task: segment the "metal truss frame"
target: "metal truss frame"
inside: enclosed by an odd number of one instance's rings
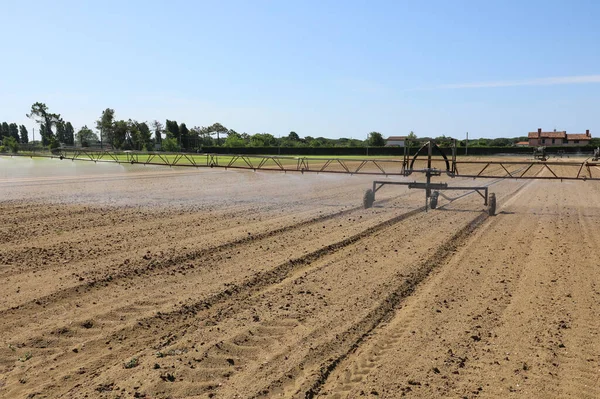
[[[414,173],[421,173],[435,175],[443,173],[451,177],[504,179],[573,180],[600,180],[600,162],[588,159],[581,161],[544,161],[536,160],[510,161],[457,159],[455,144],[451,150],[451,159],[444,153],[445,149],[439,147],[432,141],[422,145],[415,154],[411,154],[410,147],[405,147],[403,159],[368,159],[290,156],[252,155],[238,154],[223,154],[165,153],[161,152],[143,153],[132,151],[116,151],[69,148],[55,150],[51,153],[38,153],[10,154],[10,156],[20,155],[97,162],[107,162],[165,166],[173,167],[177,166],[201,168],[248,169],[256,171],[267,171],[313,173],[336,173],[356,175],[408,176]],[[417,168],[415,163],[422,161],[422,156],[426,157],[427,167]],[[540,168],[549,172],[546,176],[531,171],[535,168]],[[441,162],[443,167],[437,168],[433,166]],[[428,150],[431,142],[432,153]],[[460,171],[467,169],[466,174]]]

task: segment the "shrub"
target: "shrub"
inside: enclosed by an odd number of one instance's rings
[[[162,150],[168,152],[175,152],[179,151],[180,148],[175,138],[166,138],[162,140]]]
[[[9,151],[13,153],[17,153],[19,149],[19,144],[14,137],[4,137],[3,144],[4,150],[0,152],[7,152]]]

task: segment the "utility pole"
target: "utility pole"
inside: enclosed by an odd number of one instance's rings
[[[468,132],[466,132],[466,136],[465,149],[465,156],[468,155]]]
[[[35,152],[35,127],[33,127],[32,130],[33,135],[32,144],[33,148],[33,152]]]
[[[101,126],[100,142],[101,146],[101,150],[103,150],[103,127]]]

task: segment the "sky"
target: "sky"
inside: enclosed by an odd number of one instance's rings
[[[431,1],[294,1],[290,0],[268,1],[175,1],[82,1],[0,0],[1,19],[0,26],[0,120],[26,125],[31,135],[35,122],[25,116],[38,100],[78,128],[84,125],[93,127],[104,108],[113,108],[117,119],[145,121],[172,119],[191,127],[220,123],[239,132],[286,135],[292,130],[303,136],[365,139],[371,130],[387,135],[405,135],[413,130],[417,136],[486,137],[518,137],[540,128],[578,133],[590,129],[592,136],[600,137],[600,6],[599,1]]]

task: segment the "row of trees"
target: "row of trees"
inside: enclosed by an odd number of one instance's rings
[[[331,139],[323,137],[301,137],[293,130],[288,135],[276,137],[269,133],[239,133],[218,123],[207,126],[197,126],[189,129],[186,124],[167,119],[164,124],[156,120],[150,123],[133,120],[116,120],[114,109],[106,108],[95,123],[96,132],[84,125],[76,134],[71,123],[63,120],[60,114],[51,113],[45,103],[35,102],[27,116],[38,122],[42,146],[56,148],[61,145],[72,146],[77,144],[84,147],[97,145],[105,148],[152,151],[160,148],[165,151],[197,151],[205,147],[221,146],[230,147],[383,147],[387,142],[381,133],[374,131],[368,134],[367,140],[347,138]],[[18,126],[14,123],[3,122],[0,126],[0,139],[6,147],[8,142],[15,145],[28,143],[28,132],[24,125]],[[527,136],[514,138],[478,139],[457,141],[459,147],[512,147],[519,141],[527,141]],[[445,135],[434,138],[440,146],[451,146],[453,139]],[[431,139],[427,137],[419,138],[411,131],[407,138],[416,146],[419,142]]]
[[[51,148],[55,148],[59,147],[61,143],[72,146],[75,144],[75,139],[74,128],[70,122],[66,122],[61,118],[60,114],[51,113],[45,103],[36,102],[32,106],[30,112],[26,116],[33,119],[39,124],[39,130],[42,146],[48,146]]]
[[[302,138],[296,133],[292,131],[287,136],[277,137],[268,133],[257,133],[252,135],[245,133],[239,133],[232,129],[228,129],[220,123],[215,123],[209,126],[197,126],[189,129],[186,124],[167,119],[164,125],[155,119],[149,126],[146,122],[140,122],[133,120],[114,120],[115,110],[107,107],[96,122],[96,129],[100,134],[100,142],[104,145],[119,149],[146,150],[154,150],[158,143],[164,151],[194,151],[209,146],[244,147],[267,147],[271,146],[294,147],[309,146],[313,147],[338,146],[364,146],[365,142],[361,140],[343,138],[339,139],[330,139],[322,137],[313,138],[309,136]],[[372,132],[368,140],[372,146],[385,146],[385,141],[380,133]]]
[[[4,140],[6,138],[10,138],[14,139],[18,143],[28,143],[28,132],[25,126],[23,125],[18,126],[16,123],[12,123],[2,122],[0,126],[0,140]]]
[[[164,124],[156,120],[150,123],[133,120],[116,120],[114,109],[106,108],[95,123],[96,132],[84,125],[76,134],[71,123],[64,121],[60,114],[52,113],[45,103],[35,102],[27,116],[38,122],[41,145],[56,148],[62,145],[69,146],[79,145],[85,147],[95,145],[108,148],[131,150],[143,150],[152,151],[159,147],[166,151],[195,151],[208,146],[249,147],[344,147],[385,146],[385,140],[379,132],[371,132],[366,141],[348,138],[333,139],[307,136],[303,138],[293,131],[286,136],[276,137],[269,133],[258,133],[251,135],[247,133],[239,133],[232,129],[227,128],[220,123],[215,123],[209,126],[197,126],[189,129],[186,124],[167,119]],[[14,133],[13,124],[4,123],[0,132],[0,141],[4,136],[11,137]],[[25,126],[20,126],[21,132],[15,137],[16,143],[28,143],[28,133]],[[3,134],[5,124],[7,135]]]
[[[15,123],[2,122],[0,125],[0,141],[3,143],[0,147],[0,152],[5,152],[3,151],[9,150],[12,152],[17,152],[19,148],[19,144],[28,142],[28,133],[26,128],[23,124],[19,126]]]

